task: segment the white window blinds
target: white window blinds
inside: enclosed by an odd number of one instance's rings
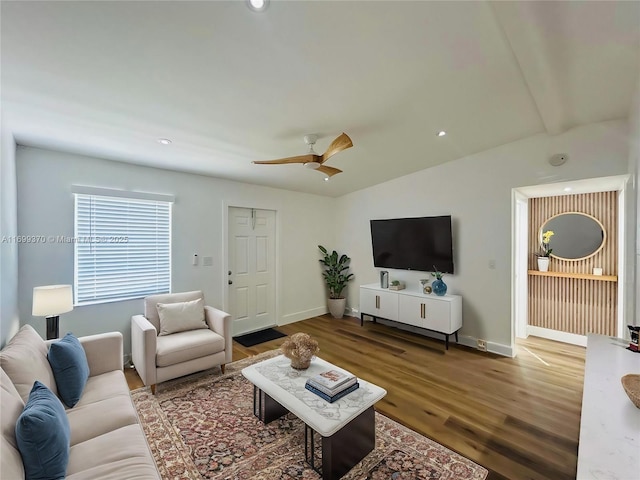
[[[138,298],[153,294],[170,292],[171,274],[171,202],[132,198],[75,193],[75,304],[95,303]]]

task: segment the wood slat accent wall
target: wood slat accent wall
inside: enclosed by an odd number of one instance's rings
[[[589,333],[596,333],[615,336],[617,315],[617,283],[593,280],[530,275],[528,279],[529,301],[529,325],[582,335]],[[604,226],[607,236],[603,249],[595,255],[584,260],[574,261],[566,261],[551,257],[549,271],[591,274],[594,267],[602,267],[604,275],[617,275],[617,228],[618,216],[617,191],[529,199],[529,269],[537,270],[536,252],[539,252],[539,231],[548,218],[560,213],[574,211],[588,214],[598,219]]]

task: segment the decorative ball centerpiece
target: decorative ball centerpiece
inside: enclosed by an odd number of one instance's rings
[[[302,370],[306,369],[310,366],[311,358],[319,352],[318,342],[305,333],[295,333],[286,339],[280,347],[286,357],[290,359],[292,368]]]

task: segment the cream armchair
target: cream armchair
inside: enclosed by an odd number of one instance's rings
[[[154,395],[157,383],[214,367],[219,365],[223,373],[225,364],[232,361],[232,328],[230,315],[213,307],[204,305],[204,297],[201,291],[155,295],[144,298],[145,314],[132,316],[131,330],[132,336],[132,362],[145,385],[150,386]],[[172,333],[166,333],[166,323],[162,326],[158,308],[159,303],[164,310],[166,304],[176,304],[184,302],[193,302],[200,299],[204,308],[204,323],[200,328]]]

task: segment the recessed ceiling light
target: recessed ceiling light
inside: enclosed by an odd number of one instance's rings
[[[325,177],[324,180],[326,182],[330,181],[329,180],[329,177]]]
[[[439,131],[437,134],[438,137],[442,137],[446,135],[446,131]]]
[[[570,187],[565,187],[563,190],[566,192],[568,192],[572,190],[572,188]]]
[[[160,138],[156,141],[159,143],[163,145],[169,145],[173,142],[169,139],[165,138]]]
[[[258,12],[262,12],[266,10],[268,6],[269,2],[269,0],[247,0],[247,6],[253,11]]]

